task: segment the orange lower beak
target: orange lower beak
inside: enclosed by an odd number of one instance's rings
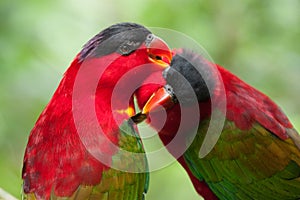
[[[158,89],[149,99],[145,105],[142,110],[142,114],[148,115],[147,114],[150,112],[156,112],[164,109],[168,109],[175,105],[174,97],[170,92],[169,93],[165,87],[161,87],[163,88]]]
[[[160,38],[156,36],[154,36],[154,37],[149,45],[148,45],[147,49],[150,61],[159,65],[164,68],[166,68],[170,65],[172,58],[172,52],[166,43]]]
[[[172,107],[177,103],[177,99],[172,92],[168,91],[165,87],[161,87],[152,95],[146,103],[141,112],[131,117],[131,120],[135,123],[137,124],[145,120],[150,112],[157,112],[159,111],[166,110]]]

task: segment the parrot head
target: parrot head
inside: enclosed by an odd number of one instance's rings
[[[201,56],[189,50],[182,49],[175,54],[171,62],[170,66],[166,68],[163,72],[162,76],[166,83],[163,87],[159,87],[152,95],[148,100],[143,107],[142,114],[147,114],[150,112],[154,112],[163,108],[168,109],[179,103],[182,106],[189,106],[199,102],[204,102],[209,100],[213,94],[209,93],[215,89],[215,75],[212,69],[211,63],[210,63]]]
[[[161,39],[150,32],[149,30],[142,26],[134,23],[120,23],[111,26],[102,31],[85,44],[82,50],[77,56],[78,62],[87,65],[100,68],[105,68],[105,70],[102,74],[102,80],[107,84],[115,84],[120,78],[122,76],[131,70],[135,70],[136,78],[142,79],[149,75],[149,73],[156,71],[160,71],[169,66],[172,58],[172,55],[167,44]],[[135,67],[144,66],[144,65],[148,65],[139,70]]]

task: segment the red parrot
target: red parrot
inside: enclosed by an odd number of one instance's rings
[[[135,113],[133,95],[126,92],[139,84],[150,74],[156,71],[162,71],[170,62],[172,55],[167,45],[143,26],[132,23],[120,23],[111,26],[102,31],[85,44],[83,48],[73,61],[65,73],[58,87],[49,103],[39,117],[30,134],[25,152],[22,172],[23,184],[23,195],[25,199],[98,199],[112,200],[127,199],[133,200],[142,199],[148,185],[147,162],[146,158],[143,154],[136,161],[130,152],[143,153],[143,147],[140,140],[136,135],[134,126],[125,120]],[[118,85],[119,92],[114,91]],[[124,74],[129,74],[126,79]]]
[[[197,192],[206,199],[243,199],[300,199],[300,136],[281,109],[268,97],[256,89],[252,87],[227,70],[218,65],[209,62],[204,58],[189,50],[179,50],[173,58],[170,68],[165,69],[162,82],[166,82],[165,86],[151,85],[145,86],[139,92],[141,96],[139,104],[143,108],[142,115],[137,115],[132,119],[138,123],[144,114],[148,115],[148,122],[155,128],[161,127],[161,121],[162,112],[167,112],[165,123],[158,133],[162,141],[170,153],[174,155],[187,172]],[[213,110],[225,119],[218,139],[210,152],[203,157],[199,156],[201,146],[213,137],[207,133],[212,117]],[[201,115],[187,117],[179,132],[180,124],[184,113],[192,113],[197,109]],[[168,146],[180,133],[180,145],[174,146]],[[222,96],[222,85],[224,89],[224,96]],[[155,79],[162,79],[158,74]],[[180,156],[177,151],[184,151]],[[225,109],[221,106],[225,104]],[[190,147],[188,144],[190,139]]]

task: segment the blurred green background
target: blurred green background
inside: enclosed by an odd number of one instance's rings
[[[76,54],[87,40],[104,28],[116,22],[129,21],[136,22],[151,27],[160,27],[172,29],[182,32],[193,38],[206,49],[215,61],[229,69],[243,79],[268,95],[283,108],[295,126],[300,130],[300,89],[299,85],[300,67],[300,0],[275,0],[271,1],[251,0],[235,1],[199,0],[195,1],[181,0],[124,1],[120,0],[88,0],[84,1],[74,0],[57,0],[47,1],[29,0],[25,1],[17,0],[0,0],[1,23],[0,36],[0,82],[0,182],[0,186],[20,199],[21,183],[20,178],[23,154],[29,133],[40,113],[51,97],[65,71]],[[147,200],[168,199],[199,199],[185,173],[175,162],[165,169],[151,173],[150,188]]]

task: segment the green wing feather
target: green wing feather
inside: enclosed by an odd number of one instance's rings
[[[128,168],[132,171],[138,171],[142,173],[133,173],[118,170],[111,168],[107,170],[102,172],[102,178],[100,184],[94,186],[90,185],[81,185],[77,190],[72,196],[68,198],[62,197],[56,197],[55,195],[51,195],[51,200],[60,200],[64,199],[73,200],[143,200],[148,189],[149,181],[149,175],[147,171],[148,164],[143,148],[141,141],[131,122],[125,120],[120,127],[119,134],[119,141],[120,149],[123,149],[122,153],[118,153],[113,156],[112,161],[113,162],[112,166],[116,166],[120,164],[125,165],[121,168],[128,169]],[[23,199],[33,200],[37,199],[34,194],[28,194],[23,196]],[[142,153],[140,154],[145,156],[133,157],[131,153]]]
[[[259,124],[254,124],[252,129],[248,130],[239,130],[232,121],[226,121],[223,131],[217,143],[213,149],[207,156],[202,159],[199,158],[199,151],[210,121],[206,120],[201,122],[196,136],[193,142],[184,155],[186,162],[194,175],[200,180],[204,179],[215,194],[221,199],[292,199],[300,199],[300,151],[292,140],[288,139],[284,141],[275,136]]]

